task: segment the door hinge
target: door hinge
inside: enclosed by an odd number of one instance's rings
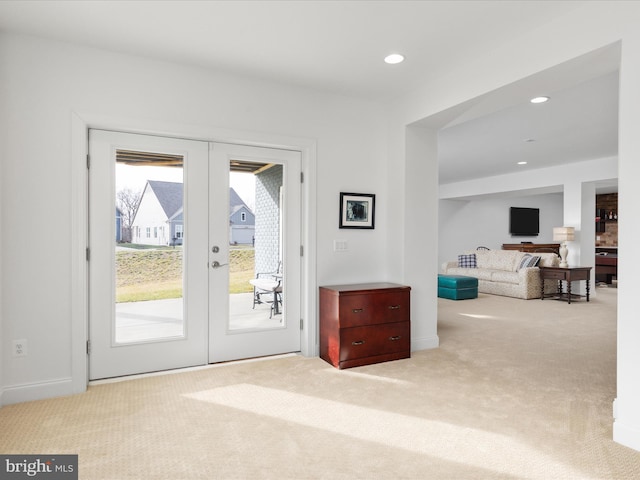
[[[300,182],[303,183],[304,183],[304,173],[302,172],[300,172]]]
[[[301,331],[305,328],[302,327],[304,327],[304,323],[302,317],[300,320],[300,329]]]
[[[90,156],[91,155],[87,154],[86,161],[87,168],[89,171],[90,167]]]
[[[300,249],[300,256],[302,257],[304,254],[303,248],[304,248],[301,244]]]
[[[90,355],[91,353],[91,344],[90,340],[87,340],[86,345],[86,349],[87,355]]]
[[[86,261],[90,261],[90,249],[88,246],[86,249]]]

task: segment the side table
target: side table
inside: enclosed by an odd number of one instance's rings
[[[581,297],[581,295],[571,294],[571,285],[573,281],[586,280],[586,301],[589,302],[590,284],[590,272],[593,267],[539,267],[541,282],[541,301],[546,297],[553,297],[557,299],[566,299],[570,305],[571,299]],[[557,280],[558,284],[557,292],[545,295],[544,290],[544,281],[548,279],[551,280]],[[567,285],[567,293],[563,292],[563,288],[562,283],[564,280]]]

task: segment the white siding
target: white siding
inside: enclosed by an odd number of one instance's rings
[[[147,187],[142,198],[133,224],[134,228],[134,233],[138,233],[139,227],[139,236],[133,238],[133,243],[152,245],[168,245],[170,240],[169,225],[167,221],[167,217],[152,189]],[[150,232],[150,238],[147,237],[147,228]],[[157,235],[153,234],[157,231]]]

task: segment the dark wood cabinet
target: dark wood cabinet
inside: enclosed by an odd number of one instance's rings
[[[334,366],[341,369],[410,357],[410,287],[395,283],[375,283],[326,286],[320,287],[320,357]]]
[[[519,243],[517,244],[502,244],[502,250],[513,250],[530,253],[541,252],[550,252],[552,251],[559,255],[560,244],[556,243]]]
[[[617,249],[612,249],[596,248],[595,263],[596,282],[604,281],[608,284],[612,284],[615,276],[617,279],[617,268],[618,262]],[[616,253],[608,253],[612,251]]]

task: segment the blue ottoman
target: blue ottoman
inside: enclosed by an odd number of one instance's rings
[[[473,277],[438,274],[438,297],[457,300],[477,298],[478,294],[478,279]]]

